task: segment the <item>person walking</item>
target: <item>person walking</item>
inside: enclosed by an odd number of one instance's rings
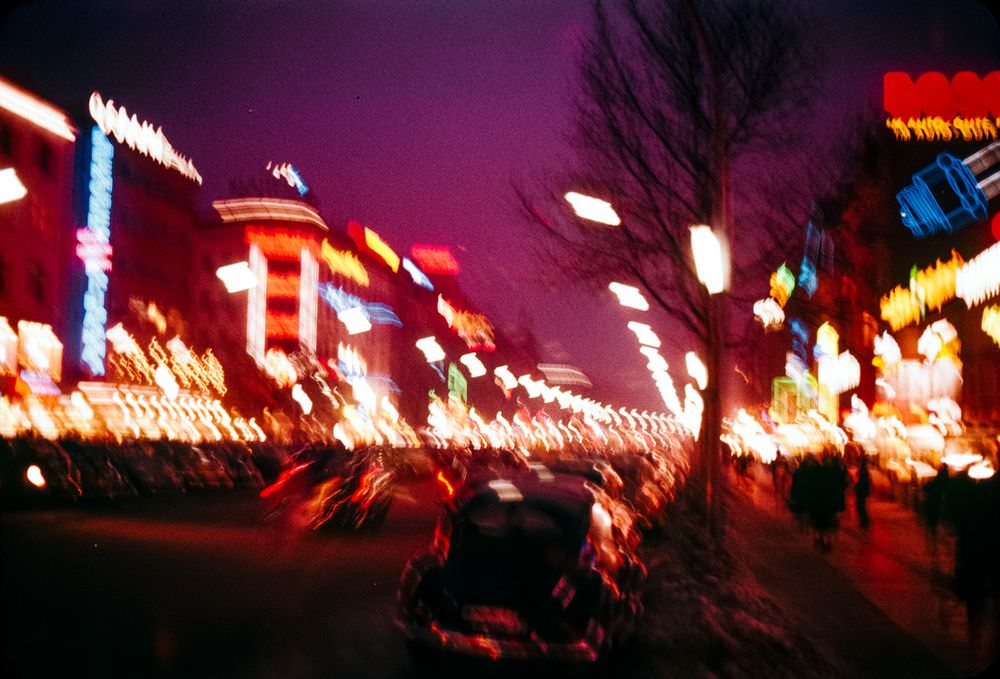
[[[856,510],[859,525],[861,529],[867,531],[870,525],[870,521],[867,508],[867,501],[871,488],[871,477],[868,469],[867,458],[863,453],[859,458],[858,465],[857,477],[854,484],[854,490]]]

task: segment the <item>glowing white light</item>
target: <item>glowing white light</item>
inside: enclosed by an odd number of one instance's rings
[[[486,369],[482,362],[478,358],[474,352],[462,355],[459,360],[465,365],[469,372],[471,378],[475,378],[486,374]]]
[[[649,310],[649,306],[648,302],[637,288],[616,282],[611,282],[608,287],[618,297],[619,303],[623,306],[643,311]]]
[[[427,336],[416,341],[416,346],[423,352],[428,363],[433,363],[439,361],[443,361],[446,357],[446,353],[433,336]]]
[[[0,107],[68,141],[74,141],[76,136],[75,130],[63,113],[35,97],[15,87],[0,79]]]
[[[575,192],[567,192],[564,197],[569,202],[577,216],[592,221],[612,226],[621,225],[621,220],[609,202],[589,196]]]
[[[0,169],[0,204],[16,201],[24,197],[27,193],[27,189],[18,177],[15,168]]]
[[[518,382],[517,379],[509,369],[507,365],[503,365],[495,368],[494,371],[494,375],[501,380],[504,389],[509,390],[516,388]]]
[[[780,327],[784,323],[785,317],[784,311],[775,299],[771,297],[767,297],[754,303],[753,308],[754,315],[766,330],[775,329]]]
[[[539,363],[537,367],[544,374],[547,381],[554,384],[564,385],[575,384],[590,387],[592,384],[588,377],[579,369],[571,365],[547,363]]]
[[[135,113],[130,118],[125,107],[116,108],[113,101],[109,99],[105,104],[98,92],[92,92],[89,103],[89,110],[92,117],[105,135],[112,136],[120,143],[125,143],[133,149],[166,167],[175,169],[183,175],[202,185],[202,178],[191,161],[177,152],[163,134],[162,127],[154,129],[153,125],[145,121],[140,124]]]
[[[627,323],[628,328],[634,332],[640,344],[655,348],[661,347],[661,341],[649,325],[633,321]]]
[[[249,266],[252,275],[259,282],[247,295],[247,352],[257,364],[263,366],[265,361],[266,327],[267,261],[257,244],[251,244],[249,250]]]
[[[968,472],[969,477],[975,480],[982,480],[991,478],[995,475],[995,471],[992,467],[989,462],[984,460],[969,467]]]
[[[317,343],[318,321],[318,296],[319,264],[308,248],[303,247],[300,252],[300,268],[299,311],[299,341],[301,345],[311,352],[315,353]]]
[[[271,198],[255,197],[213,201],[212,206],[218,213],[223,222],[276,221],[285,221],[309,223],[318,227],[325,231],[329,230],[325,222],[316,210],[307,204],[294,200]]]
[[[301,384],[297,383],[292,388],[291,395],[294,400],[299,404],[304,414],[306,415],[310,414],[313,407],[312,401],[302,388]]]
[[[666,371],[668,368],[668,364],[655,348],[643,346],[639,349],[648,359],[647,368],[651,371]]]
[[[882,359],[883,365],[887,367],[897,363],[901,360],[901,351],[895,339],[886,330],[874,338],[874,354]]]
[[[705,225],[690,226],[692,250],[698,278],[706,287],[710,294],[720,293],[724,288],[724,265],[721,244],[711,228]]]
[[[247,261],[242,261],[236,263],[219,267],[216,272],[216,276],[223,282],[228,292],[232,293],[244,291],[253,288],[259,283],[251,270]]]
[[[1000,294],[1000,243],[996,243],[963,265],[956,274],[956,295],[964,300],[969,307],[977,305]]]
[[[154,375],[155,382],[163,391],[167,397],[173,399],[177,397],[179,393],[179,387],[170,369],[165,364],[160,363],[156,369]]]
[[[373,327],[364,311],[361,307],[353,307],[343,310],[337,314],[339,320],[345,324],[349,335],[360,334],[368,331]]]
[[[42,488],[46,486],[46,481],[42,472],[38,465],[32,464],[26,470],[25,476],[31,484],[38,488]]]
[[[685,356],[686,365],[688,373],[696,382],[699,389],[704,390],[707,385],[708,376],[706,367],[699,357],[694,352],[688,351]]]

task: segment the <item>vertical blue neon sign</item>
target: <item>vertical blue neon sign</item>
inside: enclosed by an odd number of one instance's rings
[[[114,148],[109,139],[103,134],[98,126],[93,126],[91,134],[92,148],[91,155],[87,228],[93,235],[95,241],[106,244],[110,242],[112,188],[113,184],[112,167]],[[93,376],[103,376],[105,372],[106,336],[107,313],[105,300],[109,281],[107,272],[85,261],[87,286],[84,296],[84,307],[85,313],[83,323],[81,361]]]

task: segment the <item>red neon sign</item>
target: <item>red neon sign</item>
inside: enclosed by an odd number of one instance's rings
[[[883,79],[883,104],[885,110],[891,117],[905,119],[924,117],[939,117],[949,120],[957,116],[968,118],[1000,117],[1000,71],[993,71],[981,78],[975,72],[963,71],[955,74],[950,80],[941,72],[928,72],[921,75],[914,82],[907,73],[895,71],[885,73]]]
[[[420,268],[426,273],[445,275],[457,275],[461,269],[447,246],[442,246],[426,244],[414,244],[411,248],[411,255]]]

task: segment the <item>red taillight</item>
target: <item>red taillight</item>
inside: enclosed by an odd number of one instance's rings
[[[454,489],[452,485],[444,475],[443,471],[439,470],[435,478],[444,488],[449,498],[454,496]]]

